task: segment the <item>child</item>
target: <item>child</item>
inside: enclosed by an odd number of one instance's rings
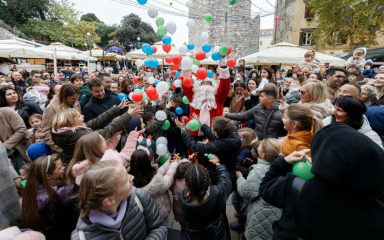
[[[22,206],[22,220],[23,226],[34,230],[43,232],[47,239],[69,239],[72,230],[71,225],[75,224],[67,215],[67,211],[64,210],[67,203],[66,193],[70,192],[71,186],[63,186],[63,178],[64,168],[58,154],[54,154],[47,156],[41,157],[32,163],[28,180],[24,190]]]
[[[365,68],[363,72],[364,78],[374,78],[376,74],[373,68],[373,63],[371,59],[370,59],[366,61],[366,64],[364,68]]]
[[[152,137],[152,139],[156,141],[159,137],[163,136],[163,134],[162,127],[167,119],[165,117],[165,119],[160,121],[160,120],[155,119],[155,115],[151,112],[145,112],[141,117],[143,120],[144,125],[145,123],[145,130],[146,128],[145,134],[153,136]],[[164,111],[168,117],[169,112],[168,109],[164,109]]]
[[[308,67],[311,71],[311,73],[318,73],[320,72],[320,68],[319,63],[320,65],[320,61],[315,58],[315,51],[311,50],[305,53],[304,56],[305,59],[300,62],[300,66],[303,70],[304,67]]]
[[[84,77],[80,74],[73,74],[70,79],[70,82],[80,89],[80,95],[78,101],[79,102],[81,106],[83,106],[84,100],[86,95],[87,95],[90,93],[88,85],[85,81]]]
[[[31,164],[32,163],[27,163],[23,165],[19,171],[20,173],[20,179],[23,181],[28,180]]]
[[[133,176],[129,175],[123,165],[113,160],[107,160],[92,165],[89,170],[85,173],[80,185],[80,193],[79,191],[81,215],[76,229],[72,234],[71,239],[75,240],[100,238],[101,239],[151,239],[164,240],[166,233],[166,229],[163,224],[162,220],[158,211],[149,195],[144,191],[133,186]]]
[[[32,135],[32,142],[35,143],[36,141],[36,131],[40,130],[40,136],[39,136],[40,138],[42,134],[41,129],[42,119],[42,115],[40,114],[34,114],[30,116],[28,120],[29,123],[32,128],[31,127]]]
[[[39,130],[34,131],[34,135],[32,135],[33,139],[32,140],[33,143],[37,143],[45,141],[44,140],[42,130],[39,129]]]
[[[282,211],[279,209],[272,206],[259,197],[259,187],[263,177],[268,171],[271,165],[281,152],[282,150],[281,146],[278,141],[271,138],[267,138],[263,140],[258,148],[258,154],[259,158],[257,164],[252,165],[247,179],[244,178],[240,171],[236,172],[238,193],[244,198],[244,203],[242,209],[247,216],[245,235],[246,239],[271,239],[273,234],[272,223],[280,218]]]
[[[186,170],[185,179],[187,187],[179,195],[179,201],[185,219],[186,227],[186,233],[187,239],[198,239],[221,240],[225,240],[230,239],[230,234],[227,219],[225,212],[225,207],[228,197],[232,190],[232,186],[230,177],[226,169],[225,165],[221,164],[219,159],[215,155],[209,161],[214,165],[219,176],[218,184],[211,187],[210,176],[206,168],[199,164],[193,164]]]
[[[179,164],[174,175],[174,183],[171,188],[171,190],[173,197],[173,211],[176,222],[177,220],[181,226],[181,231],[180,238],[181,240],[185,240],[186,238],[185,222],[181,209],[179,201],[179,196],[180,192],[182,192],[186,186],[185,179],[185,173],[187,169],[191,164],[191,162],[187,159],[182,159],[179,163]]]
[[[367,51],[365,47],[360,47],[362,48],[356,48],[353,53],[353,56],[347,59],[346,65],[347,69],[351,67],[355,67],[357,69],[361,72],[363,72],[364,68],[364,67],[366,64],[365,56],[366,56]]]

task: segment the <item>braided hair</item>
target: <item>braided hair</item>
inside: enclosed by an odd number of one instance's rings
[[[193,200],[197,200],[199,204],[200,203],[202,202],[205,195],[207,191],[209,186],[211,185],[210,180],[210,176],[206,168],[199,164],[192,164],[186,171],[185,176],[185,180],[188,188],[186,193],[185,193],[183,197],[186,202],[192,202]]]

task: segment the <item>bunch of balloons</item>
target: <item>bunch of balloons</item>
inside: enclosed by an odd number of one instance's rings
[[[153,47],[147,43],[144,43],[142,46],[142,50],[145,54],[150,55],[154,54],[154,50],[155,51]]]

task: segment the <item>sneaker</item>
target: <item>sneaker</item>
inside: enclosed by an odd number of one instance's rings
[[[236,222],[232,222],[230,225],[230,228],[235,231],[244,231],[245,227],[244,224],[240,223],[238,222],[240,221],[234,221]]]

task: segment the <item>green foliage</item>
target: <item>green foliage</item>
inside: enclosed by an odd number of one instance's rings
[[[92,22],[103,23],[94,13],[89,13],[82,15],[80,20],[86,21],[88,22]]]
[[[116,31],[117,27],[114,25],[111,26],[107,25],[103,22],[93,13],[88,13],[81,16],[81,20],[95,24],[96,28],[96,32],[100,37],[100,47],[104,48],[107,44],[108,46],[109,41],[112,40],[114,35],[111,33],[114,33]]]
[[[69,45],[73,42],[74,45],[78,48],[82,49],[84,50],[89,48],[85,46],[85,43],[89,44],[88,43],[88,38],[87,33],[90,33],[90,38],[93,42],[92,41],[91,46],[93,49],[93,45],[100,42],[100,37],[96,32],[96,27],[94,23],[93,23],[88,22],[80,20],[82,21],[75,22],[65,27],[65,31],[63,33],[65,37],[66,41],[63,42],[68,45]]]
[[[376,39],[379,33],[383,33],[384,25],[384,0],[342,0],[338,1],[330,0],[307,0],[312,12],[316,15],[318,25],[313,36],[319,46],[323,46],[326,44],[333,45],[344,42],[348,42],[351,49],[362,46],[368,46],[377,44]]]
[[[20,26],[17,30],[21,31],[23,33],[27,36],[45,43],[58,42],[62,42],[64,39],[64,35],[62,34],[65,28],[64,27],[60,22],[56,21],[51,21],[45,20],[45,21],[34,19],[30,19],[27,23]]]

